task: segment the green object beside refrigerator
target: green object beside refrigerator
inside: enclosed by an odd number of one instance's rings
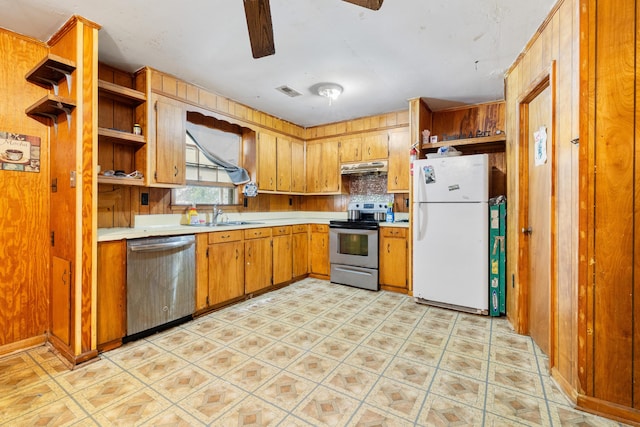
[[[506,200],[504,196],[500,196],[489,200],[489,245],[489,260],[490,264],[489,269],[490,273],[489,280],[489,314],[492,316],[499,316],[506,313],[505,292],[506,292],[505,275],[506,253],[506,235],[505,231],[506,225]]]

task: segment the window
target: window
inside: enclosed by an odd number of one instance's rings
[[[223,167],[217,165],[206,157],[199,145],[226,162],[235,165],[239,163],[241,140],[241,135],[187,122],[186,147],[186,171],[187,187],[172,190],[172,205],[189,205],[194,204],[201,205],[226,204],[237,204],[237,190],[228,173]]]

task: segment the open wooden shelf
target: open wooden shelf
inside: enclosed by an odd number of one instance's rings
[[[439,147],[452,146],[457,148],[461,151],[467,151],[473,149],[481,149],[488,152],[495,151],[504,151],[506,139],[506,134],[500,133],[502,134],[483,137],[461,139],[442,141],[435,143],[423,143],[421,147],[423,150],[431,152],[436,151]]]
[[[147,99],[145,93],[109,82],[102,80],[98,80],[98,87],[100,95],[114,100],[120,103],[136,106],[146,102]]]
[[[74,100],[54,95],[49,93],[25,110],[25,113],[29,115],[34,115],[52,118],[56,117],[60,114],[64,113],[68,115],[76,107]]]
[[[137,147],[145,144],[147,139],[142,135],[138,135],[128,132],[105,128],[98,128],[98,136],[101,141],[112,142],[112,143],[128,145],[133,145]]]
[[[63,79],[68,79],[69,93],[71,92],[71,86],[70,82],[71,74],[76,68],[75,62],[66,59],[53,54],[48,54],[45,58],[26,74],[26,80],[30,82],[48,89],[53,88],[56,95],[58,94],[57,86]]]
[[[145,186],[145,179],[136,178],[120,177],[110,176],[98,175],[98,183],[101,184],[118,185],[141,186]]]

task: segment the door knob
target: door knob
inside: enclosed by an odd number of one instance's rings
[[[532,233],[532,229],[533,228],[529,227],[524,228],[523,226],[522,230],[521,230],[523,234],[531,235],[530,234]]]

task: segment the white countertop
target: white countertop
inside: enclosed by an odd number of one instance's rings
[[[303,224],[329,224],[329,220],[346,220],[346,212],[304,212],[264,212],[242,213],[228,213],[227,217],[229,221],[248,221],[252,224],[236,225],[200,226],[185,225],[187,216],[179,214],[145,215],[136,215],[134,221],[134,228],[98,228],[98,241],[100,242],[156,236],[178,235],[253,228]],[[388,227],[399,227],[408,228],[409,222],[398,222],[390,223],[382,222],[379,226]],[[400,220],[408,218],[408,214],[396,213],[396,218]]]

